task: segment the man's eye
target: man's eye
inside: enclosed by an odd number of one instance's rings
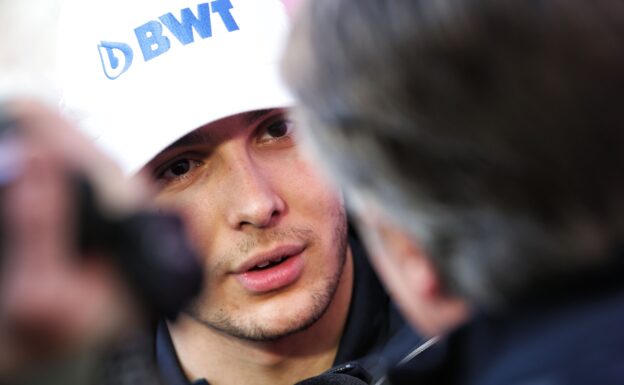
[[[288,136],[292,133],[294,126],[293,122],[289,120],[281,120],[271,124],[265,129],[261,139],[276,139]]]
[[[188,173],[200,164],[200,162],[195,160],[187,159],[179,159],[170,164],[166,169],[162,172],[161,177],[166,179],[177,178],[181,177]]]

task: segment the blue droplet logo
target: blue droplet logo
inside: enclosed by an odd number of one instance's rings
[[[133,59],[133,51],[129,45],[124,43],[110,42],[102,41],[98,46],[99,53],[104,73],[111,81],[116,79],[128,70],[132,63]]]

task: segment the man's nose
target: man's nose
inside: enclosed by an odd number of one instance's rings
[[[267,171],[248,156],[240,156],[231,170],[229,180],[233,187],[230,191],[227,219],[230,225],[236,229],[242,229],[247,226],[259,228],[272,226],[286,210],[286,204],[275,187]]]

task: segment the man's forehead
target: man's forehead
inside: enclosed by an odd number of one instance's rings
[[[217,130],[216,127],[221,127],[225,124],[232,122],[236,127],[232,127],[234,130],[246,128],[255,124],[264,117],[277,111],[282,111],[282,109],[274,108],[272,109],[266,109],[250,111],[230,116],[207,124],[193,131],[179,139],[167,147],[162,152],[175,148],[205,143],[207,144],[217,142],[222,136],[222,130]]]

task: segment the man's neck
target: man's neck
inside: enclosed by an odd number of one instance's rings
[[[233,384],[255,384],[288,385],[323,372],[331,367],[334,361],[347,317],[353,286],[353,259],[349,247],[343,273],[335,295],[326,312],[314,325],[303,331],[275,341],[257,342],[233,337],[211,328],[185,314],[180,316],[174,324],[169,324],[170,333],[180,362],[187,377],[192,380],[205,379],[212,385]]]

